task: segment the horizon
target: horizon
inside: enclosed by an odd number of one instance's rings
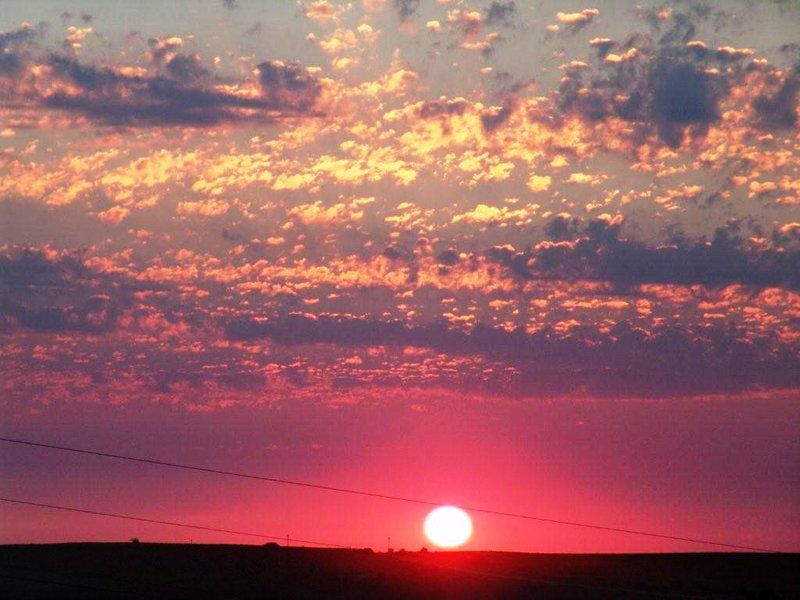
[[[800,4],[782,1],[579,2],[570,0],[300,0],[288,2],[181,0],[171,3],[88,0],[7,1],[0,17],[0,473],[0,544],[86,542],[137,537],[145,543],[238,543],[237,530],[369,549],[434,547],[431,539],[464,544],[452,550],[571,554],[673,553],[757,549],[800,553]],[[424,519],[438,505],[464,508],[468,524],[447,521],[423,532]],[[208,528],[188,533],[169,522]],[[135,527],[110,513],[141,519]]]
[[[280,550],[340,551],[344,553],[396,554],[518,554],[536,556],[571,557],[584,557],[601,556],[616,557],[679,556],[704,555],[714,556],[731,554],[745,557],[754,556],[778,556],[783,557],[797,555],[797,552],[778,552],[719,550],[700,550],[677,552],[591,552],[587,553],[569,552],[536,552],[493,550],[473,550],[461,548],[439,548],[435,546],[423,546],[417,549],[407,548],[377,549],[370,547],[347,547],[303,545],[283,545],[276,542],[255,543],[237,542],[224,542],[212,543],[188,541],[189,542],[173,541],[169,542],[127,539],[129,540],[81,541],[0,544],[0,547],[78,546],[82,545],[91,546],[114,545],[123,546],[136,545],[167,546],[194,546],[260,548]]]

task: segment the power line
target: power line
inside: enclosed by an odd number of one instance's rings
[[[301,481],[212,468],[110,453],[4,437],[0,437],[0,442],[5,442],[28,446],[69,452],[140,463],[227,476],[327,491],[429,506],[438,506],[443,503],[433,501],[319,484]],[[697,538],[671,535],[653,532],[623,528],[509,512],[477,507],[461,506],[464,510],[472,512],[504,517],[521,519],[553,524],[590,529],[676,541],[758,552],[775,553],[782,552],[777,550]]]
[[[149,518],[48,504],[30,501],[0,497],[0,501],[22,505],[72,512],[94,516],[102,516],[147,523],[194,529],[270,539],[285,539],[289,541],[345,549],[353,549],[349,546],[323,542],[282,537],[250,532],[245,532]],[[397,555],[397,559],[419,567],[430,567],[441,570],[487,578],[493,578],[523,582],[609,591],[632,593],[653,596],[664,596],[659,592],[616,587],[545,578],[496,573],[455,567],[446,565],[428,564]],[[0,578],[7,577],[38,583],[76,587],[98,591],[125,593],[125,590],[94,587],[86,584],[27,578],[18,574],[11,576],[0,573]],[[182,588],[188,591],[199,591],[188,588]]]
[[[260,533],[231,530],[172,521],[159,520],[122,514],[98,511],[36,502],[10,498],[0,497],[0,501],[10,503],[91,515],[109,517],[147,523],[229,534],[275,540],[287,540],[293,542],[327,547],[350,548],[349,546],[318,541],[290,538]]]
[[[553,586],[607,591],[621,593],[662,597],[675,597],[688,598],[683,594],[669,593],[665,592],[577,582],[573,581],[499,573],[460,568],[446,565],[425,562],[404,557],[399,553],[395,553],[396,559],[418,568],[429,568],[483,578],[505,580],[531,584],[541,584]],[[41,584],[76,588],[94,591],[111,592],[122,594],[139,596],[139,592],[128,590],[106,588],[79,582],[29,577],[17,572],[11,574],[0,572],[0,579],[9,579]],[[174,523],[157,521],[129,516],[125,516],[73,508],[1,498],[0,501],[13,502],[27,505],[80,512],[100,516],[110,516],[175,525]],[[203,591],[196,588],[169,586],[176,590],[197,593]],[[128,584],[131,582],[119,581],[113,581],[117,584]],[[159,583],[157,587],[161,590],[165,584]],[[156,587],[157,584],[145,583],[150,587]],[[142,581],[136,581],[137,586],[142,586]],[[350,548],[342,546],[337,546],[343,548]]]

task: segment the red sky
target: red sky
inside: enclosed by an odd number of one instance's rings
[[[144,6],[73,0],[69,5],[9,1],[0,28],[0,435],[517,513],[778,549],[800,549],[800,210],[798,9],[790,3],[612,3],[436,1],[298,2],[267,9],[260,3],[206,1]],[[175,471],[3,444],[0,463],[3,497],[376,548],[421,546],[425,507]],[[475,535],[468,548],[544,551],[659,551],[708,549],[691,544],[474,514]],[[0,543],[120,538],[242,542],[236,537],[3,505]]]

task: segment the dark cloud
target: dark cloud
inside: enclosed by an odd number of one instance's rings
[[[576,219],[568,217],[556,217],[544,229],[553,241],[541,242],[525,252],[515,252],[506,247],[487,250],[488,257],[504,265],[514,276],[525,279],[593,280],[609,282],[623,286],[650,283],[689,285],[697,284],[712,287],[734,284],[762,287],[780,286],[795,290],[800,289],[800,246],[787,237],[784,245],[768,247],[748,243],[737,222],[718,228],[711,239],[691,240],[676,234],[668,245],[654,246],[635,240],[624,239],[620,232],[622,220],[594,220],[582,227]]]
[[[239,319],[230,322],[225,330],[228,340],[244,341],[267,338],[281,345],[329,344],[347,347],[387,346],[392,347],[422,347],[450,355],[480,355],[514,365],[520,374],[504,382],[492,381],[493,389],[502,384],[503,391],[525,395],[581,393],[615,396],[635,395],[648,396],[730,392],[766,386],[783,387],[800,383],[800,355],[795,348],[779,347],[770,339],[748,339],[743,332],[726,326],[699,326],[660,325],[648,331],[622,321],[607,331],[579,326],[563,333],[547,327],[529,334],[521,327],[511,331],[480,324],[468,331],[456,329],[443,322],[416,326],[397,321],[322,316],[317,318],[296,314],[281,318],[264,320]]]
[[[261,34],[263,30],[263,25],[261,21],[257,21],[244,31],[247,35],[254,36]]]
[[[559,215],[545,223],[545,235],[550,239],[556,241],[562,241],[574,239],[579,236],[581,228],[582,222],[580,218],[563,215]]]
[[[190,315],[192,307],[177,307],[169,286],[153,281],[141,281],[122,272],[107,272],[98,267],[90,267],[83,252],[57,251],[47,248],[12,247],[0,253],[0,334],[22,329],[43,333],[77,332],[81,333],[100,334],[118,329],[123,311],[129,318],[126,326],[154,312],[164,313],[167,319],[177,312],[186,323],[196,323],[196,318]],[[164,307],[157,307],[154,303],[155,294],[163,299]],[[148,302],[141,303],[141,295],[151,298]]]
[[[769,92],[763,92],[757,96],[753,102],[753,106],[759,119],[761,125],[773,129],[794,128],[798,121],[797,113],[798,109],[798,92],[800,92],[800,64],[790,69],[776,89]]]
[[[490,25],[499,24],[509,26],[513,26],[513,19],[516,14],[516,5],[514,0],[508,0],[505,2],[493,0],[489,6],[485,9],[485,24]]]
[[[12,254],[0,254],[0,285],[16,287],[26,287],[31,285],[62,286],[82,280],[90,276],[91,272],[84,264],[80,256],[62,253],[49,256],[39,250],[28,248],[22,248]]]
[[[669,20],[669,26],[662,34],[659,40],[660,45],[684,44],[693,39],[696,32],[696,27],[694,23],[693,16],[680,12],[674,12]],[[662,29],[657,26],[656,30]]]
[[[11,89],[13,89],[14,83],[11,78],[15,77],[23,72],[25,67],[25,61],[19,54],[12,52],[0,52],[0,81],[0,98],[11,96]]]
[[[119,286],[110,279],[87,268],[80,254],[48,252],[23,247],[7,255],[0,255],[0,330],[7,330],[19,327],[41,332],[81,331],[98,333],[108,331],[114,327],[119,313],[119,300],[124,297]],[[118,296],[116,301],[106,294],[107,290]]]
[[[437,261],[441,264],[448,266],[452,266],[458,263],[459,255],[455,250],[449,249],[442,252],[436,256]]]
[[[312,113],[320,89],[319,81],[296,63],[286,65],[277,61],[263,62],[259,66],[262,95],[253,97],[215,89],[209,72],[196,56],[173,55],[162,51],[166,46],[156,39],[151,44],[151,57],[163,72],[158,75],[136,75],[124,74],[109,68],[83,64],[74,58],[52,53],[43,58],[50,68],[51,82],[68,82],[70,90],[65,92],[62,86],[42,86],[37,95],[20,97],[13,77],[0,78],[0,93],[7,101],[77,113],[92,120],[107,124],[139,126],[174,125],[204,126],[225,122],[268,122],[280,117]],[[13,54],[4,54],[0,66],[0,73],[23,68],[24,60]],[[21,32],[14,35],[28,37],[28,33]]]
[[[202,65],[198,56],[192,56],[176,55],[168,61],[165,68],[170,77],[181,82],[194,84],[201,82],[208,77],[209,73],[207,69]]]
[[[212,125],[220,122],[242,120],[240,109],[256,110],[270,108],[269,104],[260,99],[244,98],[205,87],[195,86],[167,77],[159,76],[152,77],[123,75],[109,69],[83,65],[70,58],[53,55],[49,63],[57,77],[68,80],[79,89],[77,93],[54,92],[45,94],[41,101],[45,107],[79,113],[91,119],[114,125],[152,125],[171,124],[194,125]]]
[[[673,148],[681,144],[688,128],[698,135],[703,135],[710,125],[720,119],[720,104],[727,96],[730,85],[745,72],[745,68],[736,68],[736,64],[750,54],[745,50],[722,48],[712,52],[700,43],[687,44],[694,34],[694,24],[687,14],[677,13],[671,17],[672,24],[655,42],[651,36],[633,35],[621,44],[619,52],[627,56],[610,62],[607,55],[614,42],[601,38],[592,41],[601,60],[590,79],[585,69],[567,70],[559,86],[557,104],[560,110],[580,115],[590,122],[602,121],[612,116],[620,117],[632,123],[639,134],[656,133],[662,141]],[[710,69],[731,64],[731,69]]]
[[[0,305],[0,330],[20,326],[37,332],[54,333],[73,331],[80,331],[92,333],[101,333],[110,331],[115,327],[119,312],[118,306],[107,296],[97,295],[89,298],[77,306],[34,308],[17,304],[5,297]]]
[[[395,247],[389,246],[383,250],[382,255],[387,258],[391,260],[395,260],[401,257],[402,255]]]
[[[422,102],[416,112],[418,116],[422,118],[431,118],[441,116],[446,116],[455,114],[460,115],[464,113],[469,104],[464,98],[457,98],[450,100],[443,97],[437,100]]]
[[[709,22],[716,32],[737,19],[735,15],[723,9],[714,8],[702,0],[682,0],[682,1],[665,3],[646,9],[637,6],[636,12],[650,27],[654,34],[661,36],[661,41],[666,43],[685,42],[690,40],[696,32],[698,22]]]
[[[0,78],[9,78],[18,76],[23,70],[25,66],[26,60],[23,48],[27,43],[33,40],[36,35],[36,30],[28,26],[24,26],[14,30],[0,33]],[[2,97],[3,80],[0,80],[0,97]]]
[[[486,132],[491,133],[501,126],[510,118],[514,111],[515,105],[513,102],[508,102],[503,105],[498,107],[491,107],[484,109],[481,113],[480,117],[483,128]]]
[[[253,314],[249,306],[245,317],[227,317],[221,322],[226,340],[244,343],[267,338],[279,347],[329,345],[320,349],[335,385],[371,385],[389,382],[398,375],[376,367],[368,379],[362,378],[358,369],[340,368],[339,360],[367,347],[387,347],[427,385],[486,386],[495,394],[556,395],[575,393],[614,396],[638,395],[651,396],[733,392],[751,389],[790,387],[800,380],[800,350],[797,343],[727,325],[689,325],[657,319],[637,327],[623,320],[563,327],[554,319],[537,331],[489,326],[459,327],[443,320],[424,322],[344,315],[287,314],[281,311]],[[159,314],[161,324],[180,323],[215,340],[219,323],[197,306],[177,297],[179,291],[89,269],[80,254],[23,248],[0,258],[0,331],[26,330],[43,334],[101,334],[136,331],[140,319]],[[495,249],[494,258],[522,277],[543,276],[597,276],[618,284],[631,283],[631,271],[637,281],[674,279],[674,268],[703,273],[704,281],[710,281],[703,269],[721,262],[729,270],[737,268],[730,249],[741,246],[742,235],[733,225],[703,244],[675,240],[672,258],[653,258],[663,249],[629,245],[619,237],[620,222],[592,221],[580,229],[581,240],[546,243],[526,252],[515,253],[507,247]],[[235,354],[222,356],[209,348],[200,364],[162,351],[157,360],[143,359],[139,376],[163,392],[183,383],[201,386],[210,380],[227,387],[260,385],[263,376],[234,362]],[[461,371],[456,379],[449,368],[414,368],[415,354],[402,351],[407,347],[431,349],[445,359],[468,356],[481,358],[472,374]],[[800,248],[800,228],[782,228],[773,242]],[[444,270],[462,261],[451,248],[436,256]],[[276,349],[264,361],[296,361],[297,351]],[[563,237],[576,228],[575,222],[563,216],[554,232]],[[393,260],[403,260],[403,254],[390,245],[382,254]],[[483,368],[493,364],[503,366],[491,375]],[[301,369],[294,385],[307,386]],[[786,257],[786,265],[797,264],[797,255]],[[702,255],[698,267],[685,264]],[[302,355],[313,356],[318,350],[301,351]],[[663,273],[641,272],[650,267]],[[692,248],[707,247],[704,254]],[[291,381],[291,369],[283,373]]]
[[[609,102],[604,93],[598,90],[585,87],[580,74],[574,74],[563,77],[559,85],[557,103],[558,109],[564,112],[580,114],[582,118],[592,122],[602,120],[608,117],[610,113]]]
[[[651,67],[649,75],[649,88],[652,92],[649,109],[658,129],[659,137],[672,147],[677,147],[681,143],[685,126],[690,125],[704,126],[719,119],[718,102],[727,93],[720,78],[709,74],[697,66],[687,62],[675,62],[669,55],[658,59]]]
[[[419,0],[392,0],[393,6],[401,20],[407,20],[414,16],[419,6]]]
[[[590,42],[590,47],[596,48],[597,52],[597,56],[599,59],[603,59],[607,56],[611,49],[616,46],[616,42],[615,42],[609,38],[593,38]]]
[[[448,46],[450,50],[460,47],[479,51],[483,57],[488,58],[495,52],[495,45],[504,39],[495,30],[483,37],[483,33],[487,25],[501,25],[507,27],[514,27],[513,15],[516,9],[513,2],[504,3],[494,2],[481,13],[468,9],[455,9],[448,12],[448,22],[453,39]]]
[[[33,40],[37,32],[30,26],[24,26],[14,30],[0,33],[0,47],[4,51],[15,45]]]
[[[312,109],[320,92],[321,86],[317,79],[298,63],[285,63],[278,61],[267,61],[258,65],[260,82],[264,96],[270,107],[279,110],[288,108],[292,110],[304,112]]]
[[[168,37],[166,38],[149,38],[147,41],[148,47],[150,48],[148,56],[151,63],[158,65],[164,64],[164,62],[173,51],[182,44],[182,39]]]

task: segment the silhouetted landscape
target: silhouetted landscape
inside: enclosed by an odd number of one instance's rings
[[[685,554],[537,554],[494,552],[374,552],[369,550],[234,545],[119,543],[79,543],[43,545],[11,545],[0,547],[0,593],[5,598],[113,598],[117,597],[200,598],[289,597],[294,598],[633,598],[645,597],[706,598],[791,598],[800,595],[800,575],[798,554],[697,553]]]

